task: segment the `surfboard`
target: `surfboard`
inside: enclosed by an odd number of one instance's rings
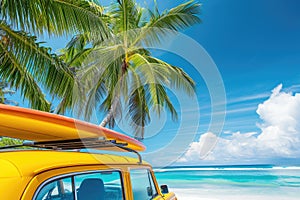
[[[37,142],[52,141],[84,139],[97,138],[102,138],[106,140],[113,140],[118,143],[126,144],[126,147],[138,151],[143,151],[147,148],[142,143],[129,136],[122,134],[107,128],[72,118],[46,112],[30,109],[0,104],[0,136],[4,136],[24,140],[28,140]]]

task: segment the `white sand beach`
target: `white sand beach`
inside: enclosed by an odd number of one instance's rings
[[[217,190],[213,191],[213,190],[191,189],[174,188],[170,188],[171,191],[175,193],[178,199],[179,200],[299,200],[299,196],[296,195],[299,193],[299,188],[295,188],[293,194],[288,194],[284,195],[284,194],[279,195],[273,194],[257,194],[254,192],[251,193],[251,190],[248,191],[248,193],[242,194],[240,193],[236,194],[233,192],[222,190]]]

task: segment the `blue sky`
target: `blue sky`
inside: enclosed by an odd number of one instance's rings
[[[250,1],[229,0],[225,1],[220,0],[202,1],[202,17],[203,23],[184,32],[202,45],[212,58],[220,72],[225,86],[227,101],[226,117],[222,134],[216,139],[220,140],[210,154],[202,158],[199,153],[201,150],[205,136],[209,136],[201,124],[201,117],[198,133],[203,137],[198,137],[181,161],[182,164],[221,164],[260,163],[283,164],[300,164],[299,151],[292,149],[299,144],[299,130],[298,125],[291,125],[291,129],[295,128],[296,135],[288,133],[280,122],[274,122],[264,116],[265,112],[279,114],[273,117],[284,118],[284,113],[291,118],[298,119],[289,111],[274,112],[279,108],[287,106],[286,110],[297,110],[298,106],[294,102],[299,90],[299,83],[300,73],[299,69],[300,59],[299,35],[300,31],[300,13],[296,10],[300,9],[300,1],[266,0],[260,1],[256,0]],[[288,144],[278,142],[288,137],[291,152],[284,154],[274,151],[274,149],[284,149]],[[199,84],[198,101],[205,105],[205,98],[206,94],[202,92]],[[283,85],[276,100],[270,98],[274,88],[279,87]],[[276,128],[285,133],[266,133],[266,128]],[[205,122],[205,115],[211,111],[200,106],[200,112]],[[290,95],[290,101],[280,100],[280,95]],[[277,105],[269,108],[268,102],[278,101]],[[257,113],[259,104],[266,109],[259,114]],[[261,141],[262,136],[266,136],[266,142]],[[273,138],[275,134],[279,135],[277,140]],[[270,152],[266,156],[264,152]],[[253,132],[253,136],[248,135]]]
[[[154,153],[149,156],[150,161],[158,163],[164,159],[171,162],[177,156],[181,154],[186,143],[174,140],[176,134],[193,135],[194,127],[197,123],[193,119],[196,112],[200,112],[200,118],[194,139],[184,156],[179,159],[178,165],[237,164],[254,164],[259,163],[292,165],[300,163],[300,152],[294,148],[299,144],[299,124],[294,124],[285,129],[284,125],[289,122],[271,121],[264,113],[274,113],[274,117],[283,118],[281,114],[289,118],[296,118],[290,110],[299,110],[297,94],[299,89],[300,72],[299,68],[300,62],[300,15],[298,11],[300,7],[300,2],[296,0],[243,0],[210,0],[202,2],[202,24],[195,26],[183,33],[197,41],[207,52],[214,62],[221,75],[226,93],[226,115],[223,128],[220,134],[216,133],[212,137],[208,132],[212,113],[211,96],[201,74],[194,73],[194,67],[176,56],[166,53],[161,57],[170,62],[179,63],[194,79],[197,83],[197,98],[199,106],[198,110],[192,107],[190,112],[179,107],[182,112],[187,112],[186,116],[190,118],[190,123],[177,122],[186,128],[182,130],[177,130],[180,125],[171,123],[168,119],[163,129],[154,137],[146,139],[146,144],[151,150],[155,147]],[[212,148],[207,155],[200,155],[204,147],[203,142],[209,144],[209,138],[213,138],[217,136],[213,141],[217,140],[217,144],[212,143]],[[183,1],[159,1],[160,8],[170,8]],[[278,92],[278,96],[271,99],[272,90],[276,87],[280,88],[282,83],[282,89]],[[165,144],[174,142],[178,148],[171,149]],[[287,109],[275,112],[279,107],[283,107],[285,102]],[[289,133],[288,128],[294,129],[298,134]],[[280,100],[285,95],[290,95],[288,100]],[[272,128],[278,130],[270,133],[265,131]],[[262,107],[259,114],[257,113],[260,103]],[[274,101],[279,101],[273,106],[269,106]],[[285,149],[286,153],[275,149]],[[156,154],[161,159],[157,159]]]
[[[297,148],[300,144],[300,117],[300,101],[298,95],[300,91],[300,0],[203,0],[201,18],[203,22],[189,29],[183,33],[184,38],[180,40],[174,39],[164,46],[158,48],[152,51],[160,58],[185,69],[197,83],[196,97],[192,98],[185,97],[181,92],[170,90],[180,116],[178,122],[173,122],[166,112],[160,119],[153,117],[152,123],[147,128],[145,143],[149,149],[144,155],[146,159],[155,165],[167,164],[186,165],[235,164],[276,164],[293,165],[300,164],[300,152]],[[53,49],[61,48],[67,39],[52,39],[44,38]],[[161,10],[173,7],[185,1],[157,1]],[[119,131],[130,135],[127,125],[119,124]],[[139,3],[153,6],[152,0],[146,0]],[[198,58],[195,62],[187,58]],[[180,53],[185,46],[188,50]],[[100,0],[104,4],[110,1]],[[220,131],[214,131],[221,127]]]

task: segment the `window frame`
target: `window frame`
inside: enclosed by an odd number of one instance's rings
[[[124,181],[122,170],[118,169],[114,169],[110,170],[109,169],[106,169],[102,170],[93,170],[78,172],[74,172],[63,174],[59,174],[61,175],[54,176],[42,182],[37,188],[34,192],[34,194],[32,198],[32,200],[38,200],[36,199],[39,193],[43,188],[46,185],[53,181],[66,178],[71,178],[72,184],[72,189],[75,191],[72,191],[74,196],[74,200],[77,200],[77,195],[74,195],[75,192],[76,194],[75,187],[75,176],[80,175],[97,173],[106,172],[117,172],[120,174],[120,178],[122,193],[123,200],[126,200],[125,192]]]

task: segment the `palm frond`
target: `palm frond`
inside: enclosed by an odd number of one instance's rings
[[[6,51],[10,53],[15,59],[15,63],[18,63],[18,65],[27,75],[25,76],[31,76],[35,85],[41,84],[54,97],[62,98],[65,106],[59,110],[65,110],[66,108],[71,106],[71,101],[69,94],[72,89],[74,84],[73,75],[69,68],[67,68],[55,54],[51,54],[49,48],[44,47],[40,46],[40,44],[36,42],[36,37],[28,35],[27,33],[18,31],[14,31],[7,26],[4,22],[0,23],[0,28],[4,34],[4,36],[8,38],[10,45],[8,45]],[[65,100],[66,94],[69,98]],[[37,92],[36,95],[40,95],[42,94]],[[16,88],[20,87],[15,85]],[[19,76],[23,76],[20,73]]]
[[[131,124],[133,128],[135,136],[143,139],[144,137],[144,127],[149,123],[150,119],[149,108],[147,102],[146,92],[144,87],[138,87],[131,95],[128,103],[129,110],[128,108],[127,118],[130,118]]]
[[[2,79],[8,81],[11,86],[21,91],[25,98],[29,100],[32,107],[38,109],[45,110],[49,110],[49,103],[47,102],[43,93],[39,87],[38,82],[43,82],[46,89],[51,88],[51,90],[59,90],[62,82],[56,80],[62,77],[55,74],[57,70],[64,69],[62,64],[56,55],[50,53],[50,49],[42,46],[36,41],[36,37],[21,31],[15,31],[3,22],[0,23],[1,37],[1,72]]]
[[[157,13],[156,15],[151,16],[150,22],[148,26],[149,27],[154,27],[165,28],[177,31],[184,29],[182,28],[187,28],[197,23],[200,23],[201,21],[198,15],[200,12],[200,4],[195,2],[194,0],[191,0],[187,2],[179,5],[178,6],[173,8],[168,11],[165,11],[161,14]]]
[[[160,43],[162,39],[167,37],[172,31],[177,32],[183,30],[201,22],[201,20],[198,16],[200,12],[200,5],[193,0],[189,1],[171,9],[169,11],[165,11],[161,14],[158,13],[158,11],[154,13],[149,10],[150,15],[150,19],[148,23],[143,27],[139,35],[133,43],[133,45],[142,42],[147,45],[151,45],[155,44]]]
[[[127,31],[131,29],[137,28],[137,23],[138,25],[140,17],[139,12],[139,10],[135,1],[136,0],[121,0],[121,3],[117,5],[119,6],[115,6],[111,7],[114,8],[109,12],[108,12],[110,16],[112,16],[115,20],[116,18],[116,23],[114,27],[115,31],[118,31],[114,33],[124,32]]]
[[[171,66],[159,60],[149,59],[151,57],[135,53],[128,58],[136,66],[131,70],[134,71],[135,77],[133,77],[133,85],[137,84],[134,91],[131,93],[133,94],[139,89],[135,89],[136,88],[140,88],[140,84],[143,83],[143,87],[148,95],[147,94],[147,99],[148,104],[154,106],[155,111],[160,115],[162,108],[167,107],[170,112],[175,120],[177,114],[167,95],[166,91],[165,86],[169,86],[171,81],[170,76],[172,72],[169,67]]]
[[[60,99],[61,101],[58,107],[55,112],[58,113],[63,114],[65,113],[67,109],[72,107],[73,97],[73,93],[75,82],[74,78],[74,74],[70,71],[70,69],[63,65],[56,67],[51,67],[46,70],[42,80],[41,81],[44,85],[47,90],[52,96],[53,98]]]
[[[135,70],[139,75],[141,80],[144,84],[148,84],[149,86],[150,93],[152,98],[153,104],[159,104],[157,97],[158,96],[157,91],[155,86],[156,84],[160,84],[160,81],[157,79],[159,74],[158,75],[154,69],[153,71],[154,68],[148,61],[144,56],[138,53],[135,53],[129,57],[129,62],[130,62],[134,63],[137,67],[136,66]]]
[[[50,106],[49,102],[45,98],[45,96],[41,90],[39,86],[33,77],[20,63],[18,58],[14,56],[14,55],[7,47],[0,43],[0,69],[1,79],[7,80],[10,84],[13,87],[20,90],[22,95],[29,100],[30,106],[35,109],[41,110],[48,111],[50,110]]]
[[[165,69],[165,72],[163,73],[167,74],[167,76],[169,80],[169,82],[168,82],[170,86],[176,89],[180,89],[184,91],[189,95],[191,96],[195,94],[195,83],[193,79],[181,68],[171,65],[162,60],[159,59],[152,56],[147,56],[147,58],[151,63],[155,63],[159,64],[155,66],[157,66]]]
[[[32,31],[35,33],[42,34],[45,30],[50,34],[55,34],[60,35],[68,33],[74,33],[86,31],[92,33],[94,37],[106,38],[108,33],[106,25],[101,18],[103,11],[101,7],[93,2],[82,0],[11,0],[2,0],[0,3],[1,18],[8,21],[18,29]]]
[[[107,13],[105,13],[108,17],[108,21],[109,25],[111,28],[114,35],[113,36],[118,38],[119,42],[114,44],[118,44],[122,43],[125,47],[129,47],[132,42],[139,34],[139,27],[144,26],[146,23],[145,17],[144,13],[145,9],[140,7],[136,2],[135,0],[122,0],[120,4],[119,3],[111,5],[109,8]]]
[[[88,47],[89,45],[91,46],[90,41],[89,43],[88,39],[85,34],[81,34],[73,37],[71,41],[67,44],[66,48],[62,49],[60,58],[62,59],[71,70],[75,72],[76,68],[80,68],[80,67],[85,61],[89,56],[93,49],[92,47]]]

